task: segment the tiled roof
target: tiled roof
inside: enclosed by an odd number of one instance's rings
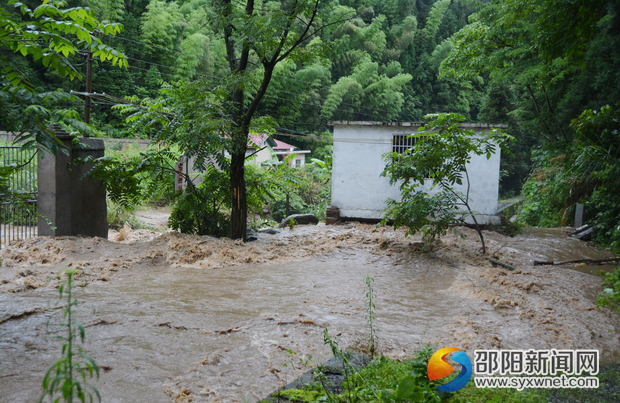
[[[250,134],[250,140],[255,146],[262,147],[265,141],[268,137],[268,135],[263,133],[255,135]],[[296,149],[296,147],[282,141],[275,139],[273,139],[276,145],[272,148],[275,150],[287,150]],[[248,143],[248,147],[252,146]]]

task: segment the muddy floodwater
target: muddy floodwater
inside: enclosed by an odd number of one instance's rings
[[[88,286],[78,291],[79,318],[86,328],[85,350],[101,367],[101,378],[93,382],[106,402],[174,402],[257,401],[306,370],[300,363],[312,355],[310,367],[329,359],[329,349],[323,345],[323,330],[338,336],[341,348],[365,349],[365,276],[375,278],[376,312],[380,352],[392,357],[405,356],[422,343],[455,346],[472,354],[475,349],[597,348],[604,360],[615,360],[620,347],[617,316],[595,310],[595,295],[601,291],[598,270],[610,270],[612,266],[532,266],[533,259],[566,260],[609,257],[609,253],[565,236],[566,229],[532,230],[513,238],[486,231],[489,254],[517,268],[514,272],[494,266],[477,255],[479,246],[475,233],[466,227],[448,235],[430,251],[422,254],[419,237],[404,238],[403,232],[361,224],[302,226],[273,235],[261,234],[256,242],[246,244],[212,238],[146,231],[111,233],[110,240],[66,237],[53,238],[41,237],[14,243],[3,250],[0,274],[0,402],[35,402],[40,398],[42,377],[60,353],[60,345],[47,334],[48,327],[58,321],[56,272],[66,267],[83,267],[78,282]]]

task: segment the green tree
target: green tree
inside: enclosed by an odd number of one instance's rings
[[[229,82],[233,82],[230,98],[230,106],[227,110],[233,124],[229,133],[231,140],[231,153],[230,170],[232,200],[231,223],[231,238],[236,239],[245,237],[247,222],[247,201],[245,181],[245,154],[251,125],[257,110],[271,82],[275,68],[280,63],[286,59],[302,62],[311,60],[320,48],[319,43],[312,46],[305,46],[324,26],[320,26],[319,15],[322,4],[320,0],[300,0],[265,3],[256,8],[254,0],[249,0],[234,4],[229,0],[221,0],[216,3],[218,11],[213,20],[215,28],[223,33],[226,46],[226,56],[230,70]],[[257,82],[257,90],[251,90],[248,80],[251,69],[251,59],[255,59],[260,65],[261,77]]]
[[[75,97],[60,90],[49,92],[39,92],[28,77],[26,73],[19,68],[19,61],[15,54],[30,58],[34,61],[40,61],[44,67],[72,80],[81,77],[71,60],[79,51],[92,52],[93,56],[123,66],[127,65],[124,55],[102,42],[102,36],[120,33],[122,28],[119,24],[98,21],[91,10],[78,7],[66,8],[66,2],[55,0],[44,0],[38,7],[31,9],[26,4],[12,0],[7,3],[13,7],[13,11],[0,7],[0,80],[2,87],[0,94],[0,104],[4,112],[0,118],[0,125],[7,130],[18,133],[16,140],[28,148],[38,145],[55,153],[60,143],[47,128],[50,121],[61,121],[71,125],[82,132],[92,130],[81,122],[78,113],[69,109],[58,107],[59,104],[76,101]]]
[[[582,197],[585,201],[586,206],[594,213],[593,222],[598,228],[596,237],[599,242],[609,244],[616,248],[620,248],[620,228],[617,221],[620,216],[620,203],[618,199],[618,191],[620,184],[620,102],[612,106],[608,105],[603,107],[599,111],[585,110],[572,124],[577,134],[576,150],[572,154],[570,170],[574,178],[569,194],[574,197]]]
[[[547,178],[545,188],[554,189],[552,203],[529,202],[527,212],[533,225],[538,216],[541,222],[566,222],[566,217],[556,217],[568,213],[567,206],[574,201],[575,192],[565,193],[571,186],[564,183],[555,187],[553,178],[571,177],[569,166],[575,139],[580,136],[570,122],[586,110],[596,110],[620,100],[620,76],[610,73],[620,68],[620,54],[615,51],[620,39],[620,11],[618,1],[594,1],[574,2],[562,0],[545,1],[541,0],[495,0],[490,2],[475,3],[477,10],[470,18],[470,23],[450,38],[453,46],[448,56],[441,64],[440,73],[441,77],[465,78],[480,77],[490,84],[490,90],[482,105],[484,112],[479,115],[480,119],[498,117],[491,111],[502,97],[510,104],[502,121],[511,125],[511,130],[518,138],[515,156],[503,161],[502,169],[513,188],[521,179],[528,162],[525,152],[532,146],[542,147],[535,157],[539,164],[531,176],[527,187],[529,196],[542,202],[543,194],[536,194],[536,178]],[[551,205],[555,210],[549,218],[535,212],[549,211]],[[555,159],[568,153],[567,166]]]
[[[402,196],[401,202],[389,198],[382,223],[393,221],[396,229],[402,226],[408,226],[407,236],[421,231],[428,244],[445,233],[449,227],[464,223],[467,216],[471,217],[479,235],[482,247],[482,254],[486,254],[486,249],[483,234],[470,204],[469,188],[471,184],[466,166],[474,155],[484,155],[488,158],[495,153],[498,146],[507,151],[506,144],[514,138],[495,128],[478,135],[471,130],[466,130],[459,126],[465,117],[457,114],[427,115],[434,120],[420,129],[425,132],[410,136],[418,139],[413,146],[404,153],[391,152],[384,155],[386,166],[382,176],[390,177],[390,184],[399,184]],[[464,187],[464,192],[454,189],[458,185]],[[424,187],[430,181],[430,190]]]

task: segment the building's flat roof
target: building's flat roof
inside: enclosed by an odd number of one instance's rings
[[[335,126],[374,126],[397,127],[422,127],[426,125],[426,123],[420,122],[390,122],[368,121],[331,121],[327,124]],[[509,126],[505,124],[475,123],[460,123],[460,127],[473,129],[480,128],[506,128]]]
[[[308,154],[312,152],[309,150],[298,150],[296,149],[292,151],[288,150],[278,150],[274,149],[274,153],[277,155],[283,155],[292,153],[301,154]]]

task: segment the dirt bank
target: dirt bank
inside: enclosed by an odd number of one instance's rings
[[[111,235],[110,240],[66,237],[53,239],[43,237],[16,243],[3,250],[0,282],[0,359],[5,364],[0,373],[0,389],[7,392],[0,401],[36,401],[43,372],[58,355],[57,346],[45,339],[45,325],[53,313],[57,271],[65,267],[83,266],[82,283],[91,283],[81,294],[88,341],[85,347],[98,363],[108,368],[97,385],[106,401],[256,401],[304,370],[302,363],[312,354],[311,366],[328,358],[321,334],[326,329],[340,337],[341,347],[363,348],[365,334],[363,277],[370,274],[375,278],[380,351],[396,357],[410,352],[420,343],[456,346],[472,353],[477,348],[597,348],[608,359],[620,348],[617,318],[595,310],[594,297],[600,290],[600,278],[590,274],[601,267],[532,267],[533,259],[571,259],[576,255],[604,258],[607,254],[563,235],[562,230],[534,231],[512,238],[486,232],[489,252],[519,269],[513,272],[498,268],[473,253],[479,249],[475,232],[465,228],[449,235],[431,251],[420,255],[422,244],[418,237],[404,238],[403,232],[361,224],[349,224],[341,226],[300,226],[276,235],[259,234],[258,242],[246,243],[203,237],[145,231]]]

